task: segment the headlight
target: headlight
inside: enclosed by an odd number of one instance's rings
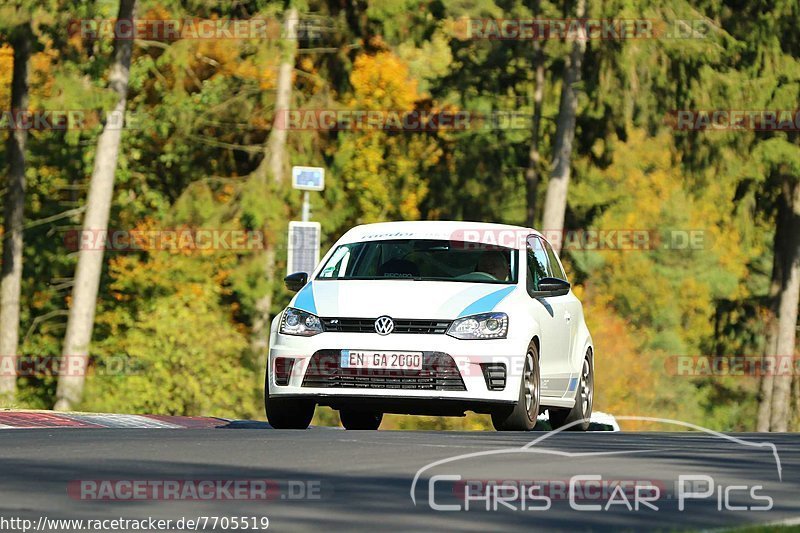
[[[310,313],[293,308],[287,308],[283,314],[280,327],[280,333],[289,335],[306,336],[312,336],[323,332],[321,321],[317,316]]]
[[[508,327],[508,316],[504,313],[485,313],[461,318],[455,320],[448,329],[447,334],[458,339],[491,339],[506,338]]]

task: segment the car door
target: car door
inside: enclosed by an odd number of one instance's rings
[[[580,301],[570,289],[570,292],[562,297],[563,303],[565,307],[565,319],[569,326],[569,340],[567,362],[568,366],[572,371],[573,365],[569,358],[574,352],[578,326],[582,320],[582,305]],[[551,277],[562,279],[568,281],[564,270],[560,260],[548,241],[544,240],[545,249],[548,257]]]
[[[562,397],[568,386],[570,375],[569,357],[571,312],[568,310],[571,294],[562,296],[541,296],[534,293],[538,290],[538,281],[544,277],[556,277],[548,256],[546,242],[536,235],[527,238],[526,251],[528,269],[527,276],[527,290],[531,298],[530,307],[532,315],[539,322],[541,339],[540,354],[540,365],[542,385],[542,395]]]

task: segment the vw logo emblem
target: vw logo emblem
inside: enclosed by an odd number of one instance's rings
[[[395,326],[393,321],[390,317],[386,316],[382,316],[377,318],[374,324],[375,331],[380,335],[388,335],[393,331]]]

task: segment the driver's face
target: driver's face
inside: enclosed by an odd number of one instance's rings
[[[502,255],[498,254],[494,254],[482,257],[477,266],[477,270],[490,274],[499,280],[506,280],[508,273],[508,264]]]

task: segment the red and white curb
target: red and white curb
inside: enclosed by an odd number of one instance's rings
[[[151,415],[137,415],[90,413],[39,411],[0,410],[0,429],[41,429],[64,428],[133,428],[156,429],[204,429],[224,427],[232,421],[227,419],[208,417],[171,416]]]

